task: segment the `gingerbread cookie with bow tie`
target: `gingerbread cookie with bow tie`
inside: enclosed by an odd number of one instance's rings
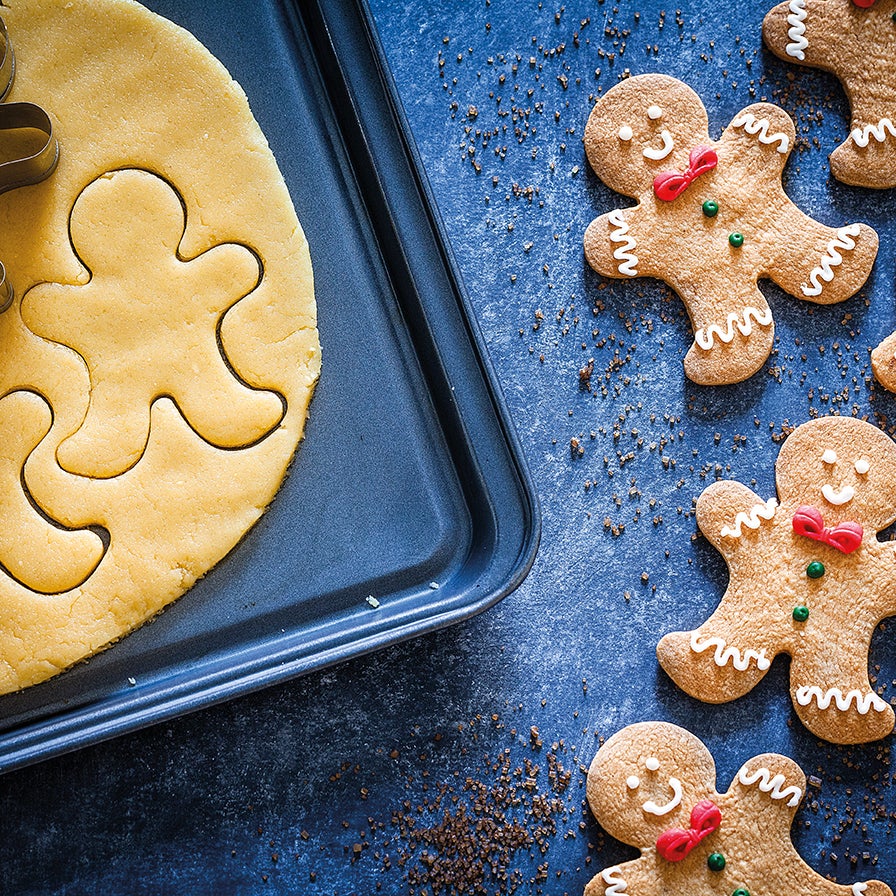
[[[660,896],[674,892],[691,896],[780,896],[892,896],[891,888],[878,880],[841,885],[825,879],[804,862],[791,842],[790,829],[805,790],[805,776],[797,764],[781,754],[763,754],[750,759],[740,769],[726,793],[717,793],[715,762],[702,741],[678,726],[661,722],[645,722],[629,726],[613,735],[599,750],[588,771],[587,798],[597,820],[610,835],[642,851],[639,858],[601,870],[587,885],[584,896]]]
[[[837,743],[863,743],[883,738],[894,729],[894,709],[869,681],[868,657],[872,635],[880,621],[896,612],[896,542],[877,540],[877,534],[896,520],[896,442],[872,424],[847,417],[825,417],[801,425],[786,439],[775,466],[778,498],[762,499],[746,486],[734,481],[716,481],[698,498],[696,512],[700,530],[725,559],[731,577],[718,609],[696,630],[667,634],[656,649],[660,664],[683,690],[706,703],[723,703],[746,694],[763,678],[776,654],[790,654],[790,689],[795,711],[805,726],[819,737]]]
[[[769,277],[788,293],[814,303],[829,304],[846,300],[865,283],[876,257],[878,242],[876,231],[861,223],[830,228],[803,214],[784,192],[780,178],[796,138],[793,122],[780,107],[764,103],[749,106],[735,117],[717,142],[709,139],[707,113],[699,97],[684,83],[665,75],[649,74],[626,79],[609,90],[591,110],[584,139],[588,160],[596,173],[611,189],[637,200],[635,207],[616,209],[595,219],[587,229],[584,240],[586,261],[599,273],[612,278],[656,277],[668,283],[684,301],[694,330],[694,341],[684,360],[685,372],[696,383],[714,385],[740,382],[756,372],[770,355],[774,337],[773,315],[756,281]]]
[[[763,37],[768,48],[783,60],[831,72],[843,83],[851,106],[850,136],[829,156],[833,176],[847,184],[872,188],[896,187],[896,60],[892,47],[896,39],[896,0],[784,0],[767,13],[763,25]]]

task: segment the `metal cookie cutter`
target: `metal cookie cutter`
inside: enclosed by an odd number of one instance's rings
[[[38,151],[28,156],[12,159],[0,164],[0,193],[38,183],[51,175],[57,165],[59,154],[58,141],[54,138],[52,121],[46,111],[39,106],[28,102],[3,103],[11,88],[15,75],[15,57],[5,23],[0,18],[0,102],[0,132],[27,129],[33,129],[46,136],[46,140]],[[0,314],[13,303],[14,292],[6,276],[5,268],[0,261]]]

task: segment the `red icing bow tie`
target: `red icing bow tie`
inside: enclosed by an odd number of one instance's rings
[[[848,521],[833,527],[825,527],[822,515],[819,510],[812,506],[803,506],[798,508],[793,517],[793,530],[798,534],[823,543],[832,547],[846,554],[854,552],[861,544],[864,530],[860,524]]]
[[[714,169],[718,163],[718,157],[715,150],[706,146],[697,146],[690,152],[688,168],[683,172],[667,172],[657,175],[654,181],[654,192],[659,199],[665,201],[671,201],[679,197],[693,182],[699,176]]]
[[[681,861],[705,838],[718,829],[722,820],[721,810],[710,800],[702,800],[693,807],[690,819],[690,829],[671,828],[661,833],[656,842],[657,852],[668,861]]]
[[[854,5],[860,8],[867,9],[874,5],[877,0],[853,0]]]

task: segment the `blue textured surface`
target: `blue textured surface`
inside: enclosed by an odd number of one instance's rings
[[[760,48],[761,5],[682,1],[662,15],[660,2],[543,4],[536,0],[372,0],[373,12],[455,255],[535,477],[543,514],[542,546],[531,574],[518,590],[489,612],[460,626],[154,728],[8,775],[0,781],[0,864],[6,891],[18,894],[126,892],[369,894],[407,892],[415,868],[432,894],[419,848],[401,865],[413,839],[391,821],[404,812],[433,827],[432,797],[444,788],[451,817],[472,800],[464,780],[501,787],[493,762],[507,749],[512,769],[533,758],[544,790],[550,753],[572,772],[545,851],[515,850],[501,867],[520,872],[518,893],[579,894],[594,872],[632,853],[603,835],[582,806],[584,774],[600,736],[631,722],[658,717],[684,725],[703,738],[715,756],[723,789],[745,759],[767,749],[785,752],[817,779],[793,829],[797,846],[811,866],[844,882],[875,876],[896,884],[892,738],[863,748],[833,748],[808,735],[791,713],[782,658],[752,694],[732,704],[708,707],[683,696],[657,668],[653,648],[662,632],[696,625],[714,608],[725,587],[725,568],[716,552],[694,536],[693,500],[717,474],[743,480],[768,497],[782,428],[800,423],[815,410],[893,419],[896,399],[871,384],[868,352],[896,326],[893,302],[896,197],[835,184],[828,176],[826,156],[848,131],[844,92],[832,77],[785,66]],[[685,382],[680,363],[691,337],[681,303],[652,282],[604,284],[584,267],[580,238],[591,218],[623,202],[588,172],[580,137],[594,97],[624,72],[663,71],[687,79],[707,103],[714,137],[742,106],[767,96],[796,118],[801,142],[784,175],[788,192],[806,212],[832,225],[862,219],[879,229],[882,250],[868,287],[843,305],[815,309],[764,284],[777,324],[776,350],[765,370],[740,386],[708,390]],[[883,684],[896,680],[896,645],[891,624],[875,636],[871,662]],[[592,357],[596,395],[580,389],[578,370]],[[510,892],[512,885],[493,881],[488,892]],[[569,450],[572,437],[585,448],[580,458]],[[478,133],[498,129],[486,147]],[[530,743],[533,724],[545,746]]]

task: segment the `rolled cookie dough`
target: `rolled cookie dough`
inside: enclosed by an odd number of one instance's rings
[[[0,195],[0,251],[18,300],[0,316],[0,477],[3,502],[25,521],[20,536],[0,540],[0,694],[40,682],[120,638],[178,597],[233,548],[274,497],[300,440],[320,364],[310,253],[282,176],[242,91],[219,62],[189,33],[131,0],[7,0],[2,10],[18,65],[10,100],[36,102],[49,112],[62,150],[57,172],[43,183]],[[208,283],[208,301],[195,300]]]

